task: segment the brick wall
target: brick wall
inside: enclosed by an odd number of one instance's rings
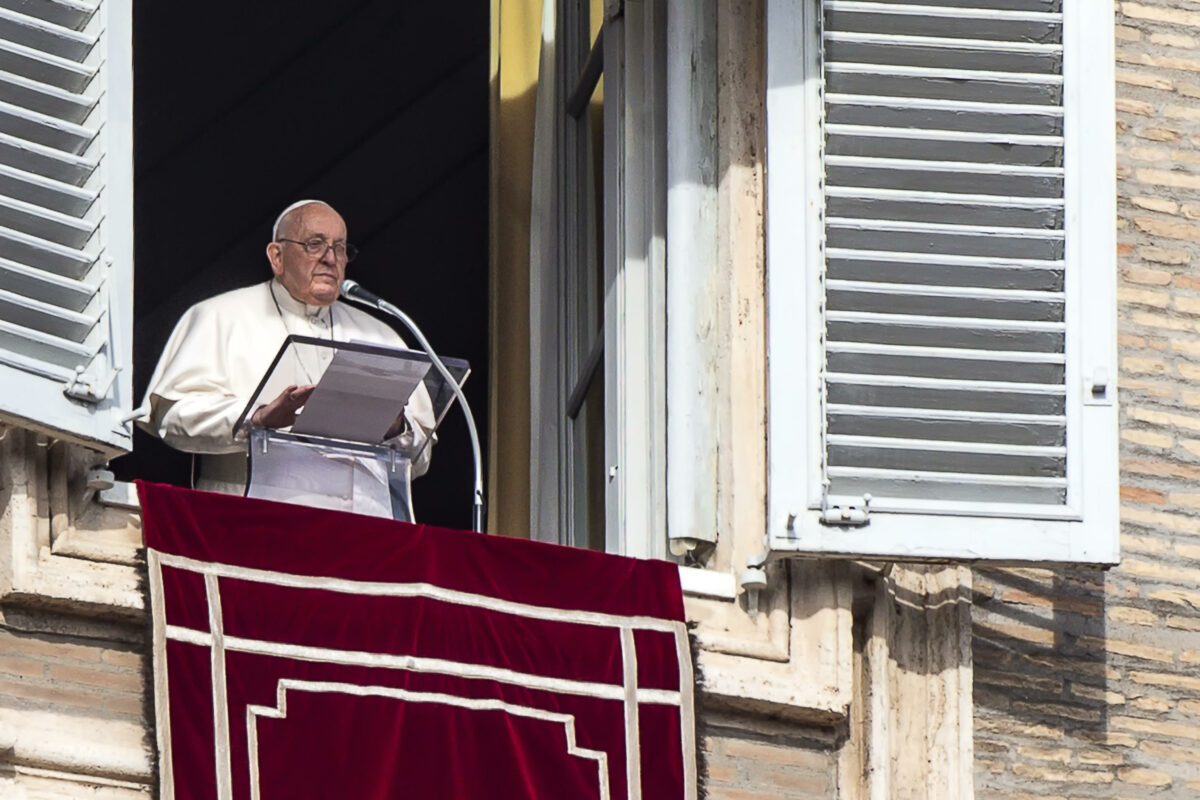
[[[140,669],[143,657],[126,643],[107,641],[89,641],[73,637],[53,636],[0,629],[0,702],[17,707],[34,707],[68,714],[81,712],[140,724],[144,718],[144,679]]]
[[[699,708],[702,755],[705,768],[705,800],[814,800],[837,797],[837,758],[830,730],[785,723],[754,715],[745,715],[705,708]]]
[[[1200,3],[1191,0],[1117,2],[1117,109],[1122,451],[1122,565],[1112,570],[977,570],[974,617],[975,781],[978,798],[1088,797],[1103,798],[1191,798],[1200,794],[1200,275],[1192,266],[1200,261]]]
[[[146,686],[147,665],[143,659],[143,632],[134,626],[6,607],[0,614],[0,796],[33,800],[86,797],[120,800],[149,797],[149,775],[144,773],[153,734],[146,721],[152,717]]]

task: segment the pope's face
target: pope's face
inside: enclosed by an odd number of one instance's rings
[[[296,241],[276,241],[268,245],[267,254],[276,277],[296,300],[315,306],[329,306],[337,299],[346,268],[345,249],[347,233],[345,223],[339,214],[330,207],[319,204],[310,204],[297,210],[294,221],[279,233],[280,238]],[[342,258],[337,255],[333,246],[325,247],[322,253],[310,256],[305,247],[303,243],[323,242],[332,245],[341,245]]]

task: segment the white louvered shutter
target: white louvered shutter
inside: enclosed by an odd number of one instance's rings
[[[0,0],[0,388],[0,414],[7,420],[87,443],[106,451],[129,449],[131,431],[125,419],[131,410],[132,230],[132,124],[131,15],[129,0]]]
[[[769,242],[771,330],[772,541],[776,547],[893,556],[1110,562],[1116,557],[1116,473],[1112,7],[1096,0],[773,0],[768,99],[769,222],[773,230],[794,214],[796,230]],[[805,394],[806,425],[780,419],[797,392]],[[804,301],[811,318],[803,328],[776,311]],[[772,23],[792,28],[795,66],[782,64],[788,31],[772,31]],[[789,358],[781,352],[806,335],[806,356]],[[804,203],[779,202],[785,192],[803,195]],[[791,158],[797,162],[794,183],[784,182]],[[779,146],[787,131],[803,145]],[[781,279],[776,270],[803,272]]]

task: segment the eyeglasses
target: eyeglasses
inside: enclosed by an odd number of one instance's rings
[[[301,246],[309,256],[318,259],[323,258],[328,249],[332,249],[335,257],[338,261],[349,262],[354,260],[358,254],[358,250],[353,244],[345,243],[330,243],[323,239],[317,238],[303,241],[281,238],[275,241],[293,243]]]

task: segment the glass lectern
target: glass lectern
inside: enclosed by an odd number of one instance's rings
[[[454,392],[424,352],[360,342],[342,342],[292,335],[286,339],[234,427],[235,436],[249,441],[246,496],[412,521],[411,482],[413,465],[427,459],[435,431],[454,402]],[[253,413],[291,386],[316,385],[291,428],[270,429],[253,424]],[[468,363],[460,359],[443,358],[448,371],[461,387],[470,373]]]

